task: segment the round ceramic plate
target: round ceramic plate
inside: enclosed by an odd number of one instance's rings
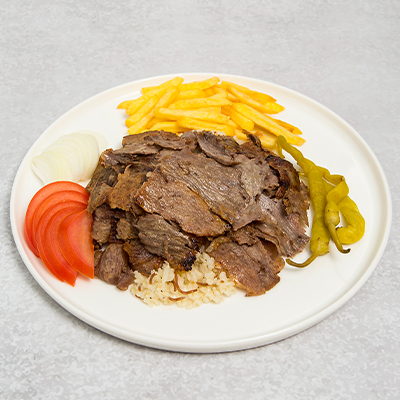
[[[101,133],[107,137],[110,147],[117,148],[121,146],[121,139],[126,133],[124,110],[117,109],[117,105],[124,100],[139,97],[141,87],[160,84],[173,76],[162,76],[129,83],[101,93],[76,106],[51,125],[38,139],[26,155],[18,170],[12,190],[10,210],[12,229],[17,247],[24,262],[36,281],[59,304],[80,319],[104,332],[134,343],[167,350],[204,353],[239,350],[269,344],[300,332],[319,322],[337,310],[356,293],[369,277],[379,261],[387,243],[391,220],[391,200],[386,178],[375,156],[357,132],[338,116],[320,104],[296,92],[268,82],[237,76],[214,74],[223,80],[228,80],[271,95],[286,108],[278,117],[296,126],[303,131],[306,142],[301,149],[306,157],[336,173],[345,175],[350,188],[350,196],[355,200],[366,220],[366,233],[361,241],[351,246],[351,253],[344,255],[332,248],[329,254],[319,258],[306,269],[297,269],[286,265],[280,274],[281,281],[275,288],[260,297],[245,297],[241,291],[219,304],[207,304],[190,311],[174,306],[149,307],[127,292],[123,292],[97,279],[92,280],[79,276],[75,288],[60,282],[49,273],[41,261],[30,252],[24,238],[23,229],[24,217],[29,201],[42,185],[30,168],[30,160],[58,137],[80,129],[90,129]],[[181,74],[186,82],[210,78],[213,74]],[[307,259],[307,250],[296,257],[297,261]]]

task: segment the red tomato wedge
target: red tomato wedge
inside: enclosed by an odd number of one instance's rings
[[[72,268],[62,254],[57,241],[57,233],[63,219],[72,214],[75,214],[82,211],[82,207],[74,205],[66,206],[63,203],[64,207],[60,209],[60,204],[47,211],[40,223],[40,231],[37,243],[40,257],[48,269],[60,280],[68,283],[74,287],[78,272]]]
[[[35,246],[37,246],[38,252],[40,257],[39,247],[42,247],[46,244],[42,242],[45,240],[45,233],[48,228],[49,222],[54,215],[58,212],[64,209],[68,209],[73,208],[76,212],[81,211],[85,209],[86,205],[80,202],[76,201],[68,201],[60,203],[51,206],[43,213],[42,217],[39,222],[35,231]]]
[[[34,195],[29,204],[27,210],[25,218],[24,227],[25,238],[27,242],[28,246],[35,255],[39,256],[38,252],[32,241],[33,223],[35,212],[39,205],[48,197],[54,193],[59,192],[73,191],[78,192],[86,196],[87,200],[89,195],[82,186],[76,183],[67,181],[58,181],[49,184],[43,187]]]
[[[79,192],[73,191],[65,191],[63,192],[56,192],[47,197],[42,203],[38,205],[34,214],[32,224],[32,229],[31,236],[32,244],[37,247],[36,243],[38,234],[38,229],[40,221],[47,210],[51,209],[54,205],[61,204],[65,204],[71,201],[79,202],[83,205],[82,209],[87,207],[87,194],[83,194]]]
[[[90,196],[83,187],[74,182],[59,181],[45,186],[37,192],[28,205],[24,225],[25,237],[28,245],[34,254],[41,258],[48,270],[59,280],[74,286],[79,272],[90,278],[94,278],[94,248],[91,233],[93,218],[86,210]]]
[[[58,231],[57,240],[62,253],[67,261],[80,273],[90,278],[94,278],[94,248],[91,236],[91,229],[93,221],[92,216],[84,210],[69,216],[63,220]]]

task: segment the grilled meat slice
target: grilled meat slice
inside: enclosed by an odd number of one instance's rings
[[[173,133],[161,130],[162,131],[149,131],[134,135],[129,135],[125,136],[122,140],[122,146],[125,147],[130,146],[139,147],[143,145],[151,146],[156,145],[160,147],[171,149],[176,149],[181,150],[185,145],[185,141],[180,139],[180,137]]]
[[[158,214],[147,214],[139,218],[136,227],[139,233],[139,238],[141,242],[150,253],[160,256],[169,262],[173,268],[186,270],[190,270],[196,258],[196,252],[199,250],[202,243],[202,239],[186,233],[182,232],[176,223],[168,222]]]
[[[253,134],[247,132],[247,136],[248,140],[240,145],[239,148],[239,152],[249,158],[259,158],[263,159],[270,155],[275,154],[270,151],[266,149],[263,149],[259,138]]]
[[[114,213],[109,206],[106,204],[99,207],[97,207],[93,213],[93,221],[91,233],[92,239],[99,244],[103,244],[107,243],[110,237],[112,228],[113,220],[113,215]]]
[[[283,199],[283,203],[285,207],[287,216],[293,213],[298,213],[303,224],[308,225],[307,211],[309,207],[309,202],[308,193],[303,183],[300,181],[298,173],[291,163],[274,155],[267,156],[267,161],[271,168],[276,171],[277,175],[279,178],[279,188],[274,196]]]
[[[149,213],[155,213],[159,214],[168,221],[173,221],[179,224],[183,231],[199,236],[217,236],[222,234],[229,229],[229,225],[210,210],[208,206],[200,196],[189,189],[183,182],[177,181],[167,181],[162,175],[158,167],[150,178],[137,192],[135,197],[136,203]]]
[[[216,135],[211,132],[203,131],[196,131],[195,134],[199,145],[201,149],[208,157],[212,158],[218,162],[223,165],[233,165],[237,163],[235,160],[235,155],[238,153],[239,145],[234,139],[228,136],[220,136]]]
[[[261,221],[251,224],[259,231],[257,235],[273,242],[277,247],[282,255],[286,257],[291,257],[303,250],[310,239],[305,233],[305,229],[298,213],[292,213],[287,216],[286,208],[282,199],[270,198],[262,193],[259,200],[259,203],[263,212],[263,216]]]
[[[104,281],[113,285],[117,285],[120,279],[121,273],[128,271],[130,268],[128,262],[129,258],[127,253],[123,250],[123,244],[109,244],[101,255],[100,259],[95,267],[94,275]]]
[[[131,211],[135,212],[136,208],[134,204],[134,197],[137,191],[142,184],[145,180],[147,171],[141,171],[137,172],[134,168],[130,168],[130,165],[128,165],[123,174],[118,174],[118,181],[112,189],[108,194],[108,204],[113,208],[118,208],[127,211]]]
[[[91,233],[92,239],[97,243],[101,245],[108,243],[114,243],[123,241],[126,238],[132,238],[137,237],[136,233],[132,224],[132,216],[131,214],[119,209],[111,209],[108,204],[104,204],[101,206],[96,208],[93,214],[93,221]]]
[[[163,159],[159,164],[160,172],[167,181],[174,182],[176,181],[184,184],[192,191],[199,195],[213,212],[232,224],[238,217],[246,206],[250,201],[250,197],[246,191],[242,186],[240,180],[240,171],[234,168],[222,165],[212,159],[207,157],[203,154],[197,154],[181,151]]]
[[[107,202],[108,198],[108,195],[117,181],[118,174],[113,168],[109,167],[104,167],[100,162],[96,168],[92,177],[90,181],[86,187],[86,191],[90,193],[88,205],[87,209],[90,214],[98,207]]]
[[[244,244],[239,244],[233,241],[224,241],[209,253],[215,260],[217,264],[227,273],[230,278],[234,279],[237,285],[245,289],[248,296],[256,296],[261,295],[275,286],[280,281],[278,274],[284,265],[284,260],[280,257],[273,244],[256,239],[254,243],[250,245]]]
[[[151,253],[143,246],[139,240],[132,240],[125,242],[123,247],[129,257],[129,261],[133,270],[137,270],[139,272],[143,275],[150,276],[151,272],[161,267],[163,263],[163,259],[160,257]]]
[[[138,235],[136,228],[134,226],[135,220],[135,216],[129,212],[125,212],[125,215],[118,213],[118,221],[116,227],[116,238],[123,241],[127,241],[133,239],[137,239]]]

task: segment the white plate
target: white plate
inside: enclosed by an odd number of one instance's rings
[[[134,82],[105,91],[79,104],[56,121],[41,135],[26,155],[17,173],[12,190],[10,212],[13,235],[20,254],[28,269],[40,286],[59,304],[81,320],[107,333],[128,341],[156,348],[176,351],[205,353],[239,350],[263,345],[286,338],[307,329],[336,311],[357,292],[371,274],[381,257],[387,242],[391,223],[391,201],[387,181],[375,156],[357,132],[338,116],[320,104],[292,90],[267,82],[236,76],[218,74],[220,78],[271,94],[286,108],[278,117],[297,126],[302,130],[307,141],[301,149],[305,155],[332,172],[345,175],[350,187],[350,195],[357,203],[366,220],[366,234],[360,242],[352,246],[349,254],[343,255],[332,249],[331,253],[318,259],[304,270],[286,266],[280,274],[281,282],[263,296],[246,299],[241,292],[217,305],[208,304],[192,310],[186,310],[174,306],[150,308],[127,292],[123,292],[96,279],[91,280],[79,277],[74,288],[55,279],[29,250],[23,235],[23,222],[28,202],[41,185],[30,169],[30,160],[58,137],[79,129],[92,129],[108,137],[110,147],[117,148],[126,132],[124,111],[116,108],[121,101],[139,96],[141,87],[160,84],[172,76],[162,76]],[[180,74],[186,81],[206,79],[214,74]],[[305,259],[308,255],[301,254],[295,260]]]

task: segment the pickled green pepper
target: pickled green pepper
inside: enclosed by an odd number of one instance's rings
[[[310,243],[310,248],[312,255],[304,262],[300,264],[296,263],[291,260],[287,260],[288,264],[298,267],[304,267],[308,265],[319,256],[329,252],[329,244],[331,237],[340,253],[348,253],[351,249],[343,249],[343,244],[351,244],[361,239],[365,231],[365,221],[354,201],[349,198],[349,189],[344,177],[341,175],[332,175],[328,169],[316,165],[310,160],[306,159],[300,151],[288,143],[284,137],[278,136],[277,149],[280,156],[283,157],[282,149],[288,152],[302,169],[302,173],[308,178],[308,182],[311,202],[314,209],[314,215],[312,223]],[[341,227],[337,227],[340,222],[340,212],[347,222],[347,226]]]

